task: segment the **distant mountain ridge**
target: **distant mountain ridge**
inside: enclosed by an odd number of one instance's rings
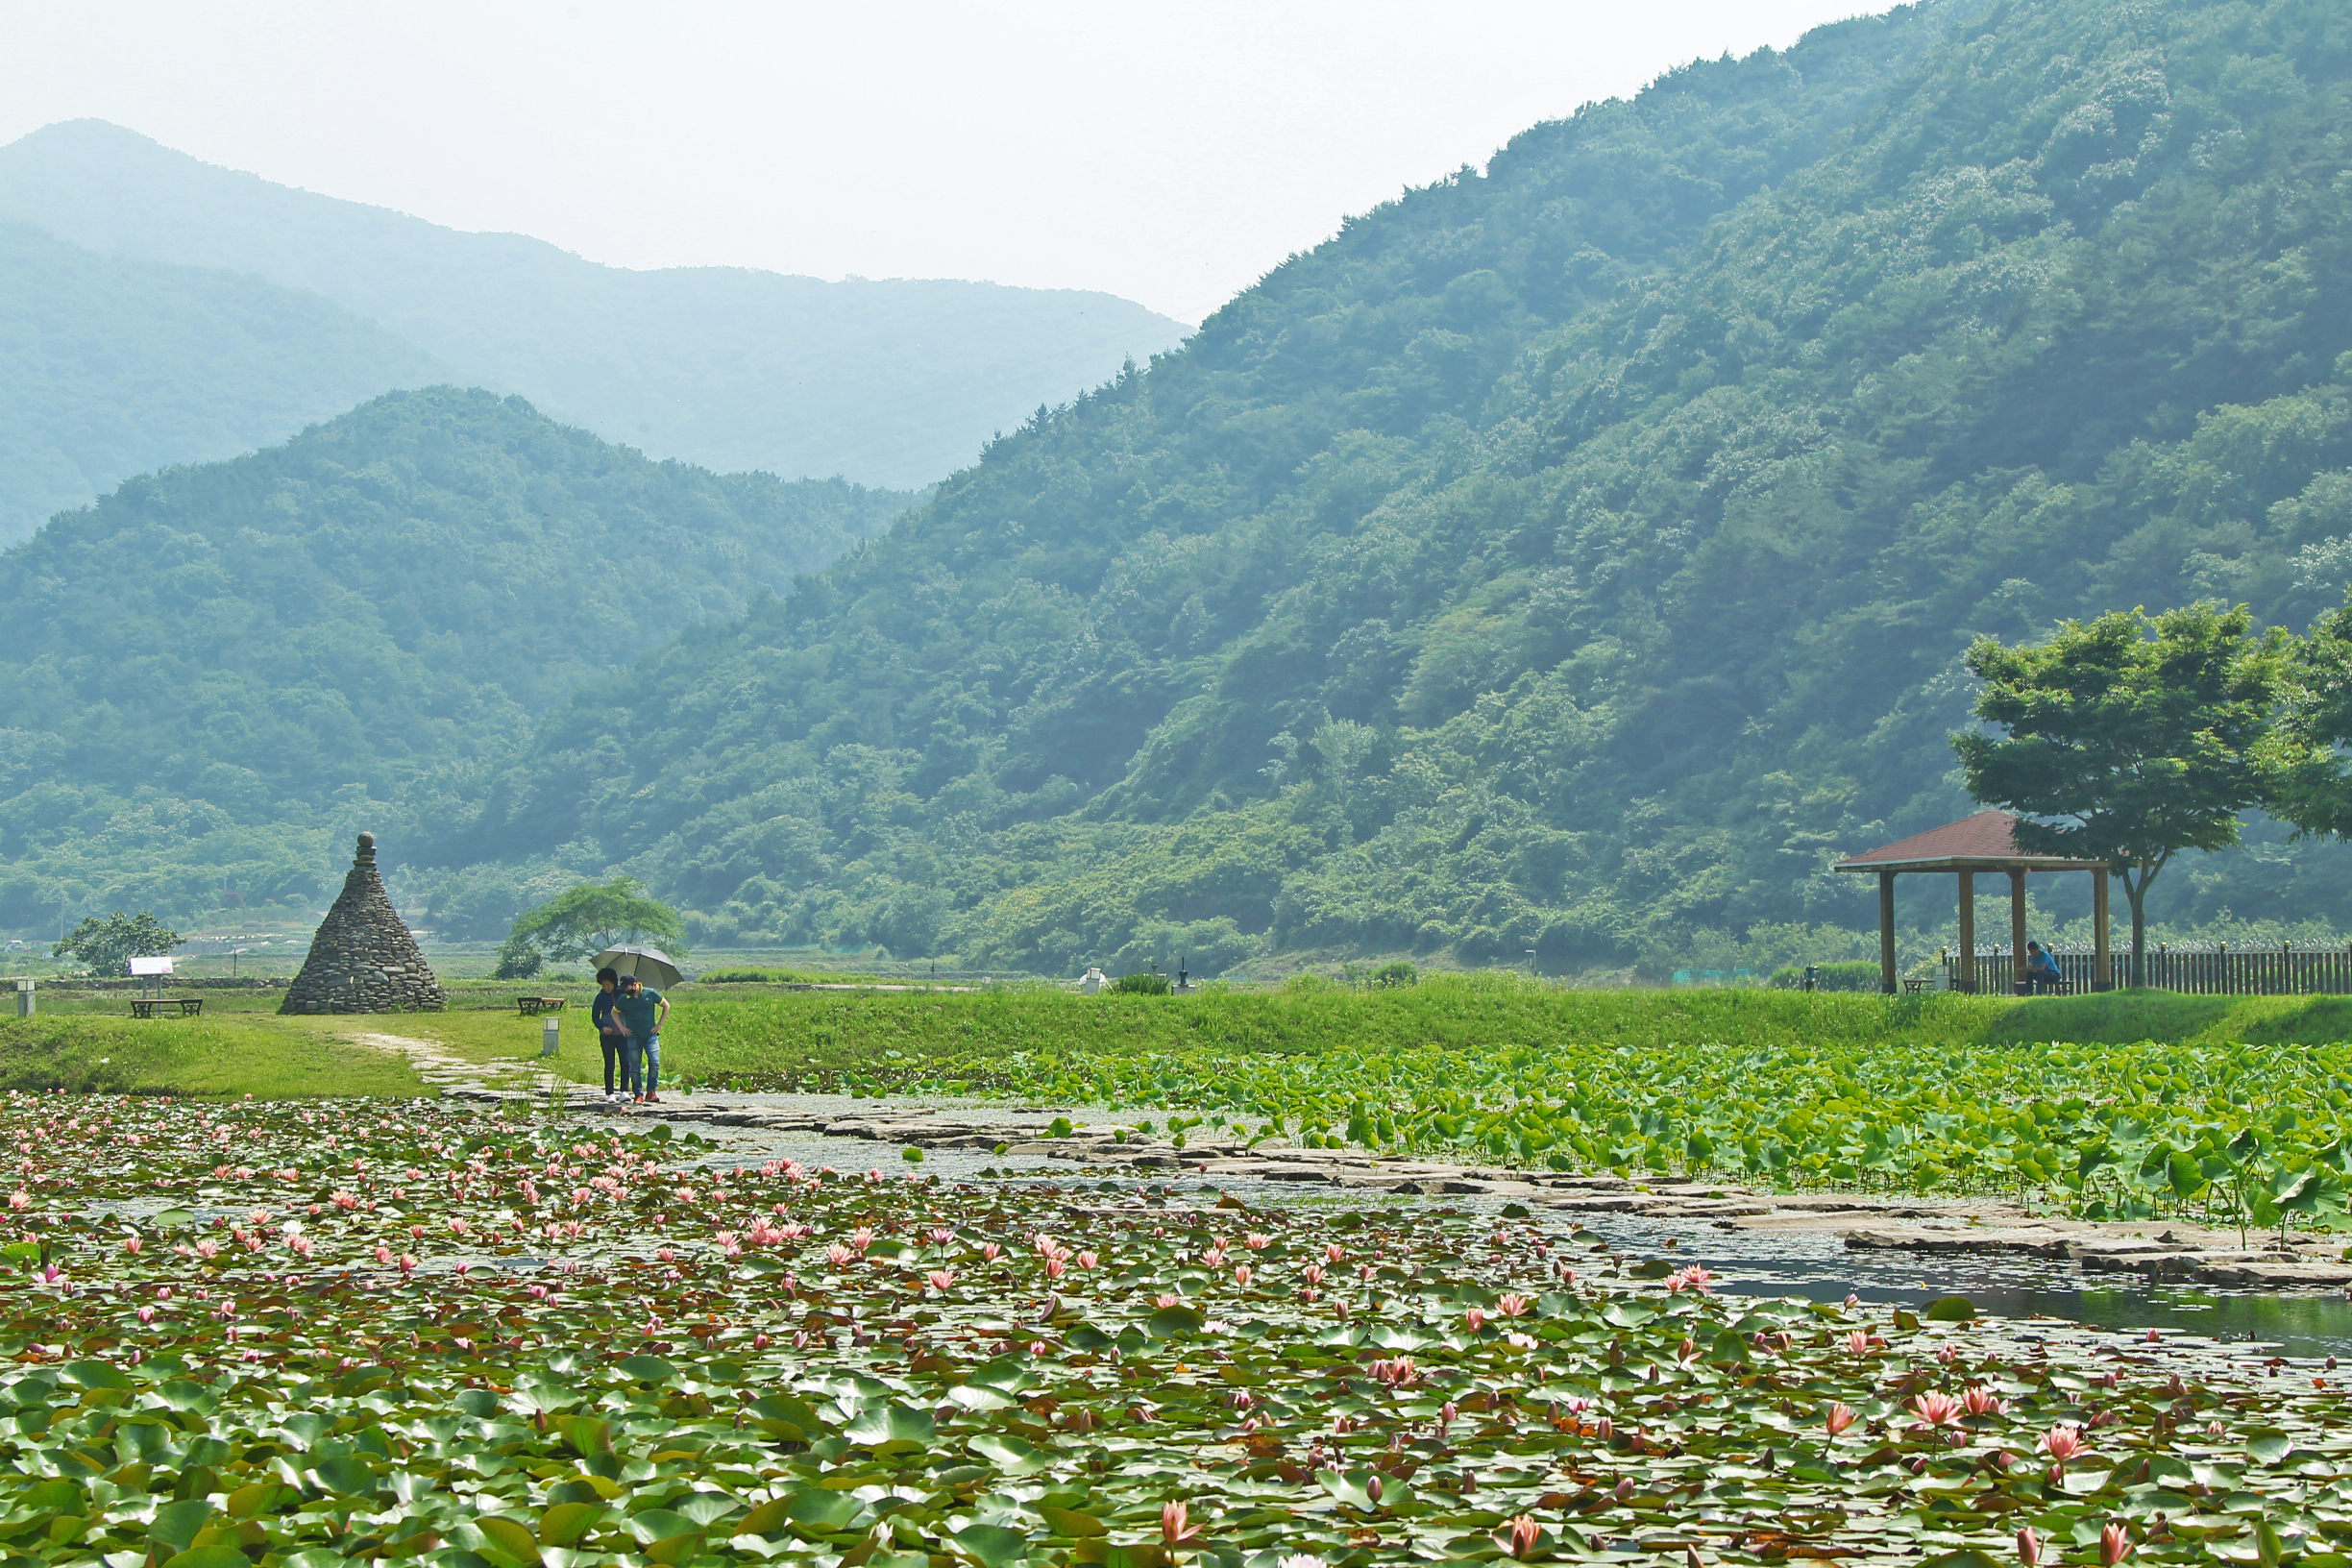
[[[721,476],[614,446],[481,390],[442,387],[388,394],[280,446],[229,462],[176,468],[132,480],[0,556],[11,598],[0,647],[0,926],[16,926],[75,890],[103,887],[159,909],[205,908],[223,880],[261,896],[330,887],[350,831],[385,825],[396,794],[429,814],[477,796],[476,771],[512,755],[541,716],[580,687],[697,625],[729,618],[874,536],[913,497],[828,480],[782,481],[764,474]]]
[[[28,225],[0,220],[0,547],[29,534],[55,512],[85,504],[132,475],[199,458],[226,456],[280,442],[310,424],[334,417],[393,386],[428,384],[452,378],[451,368],[386,329],[310,292],[284,288],[249,275],[101,256]]]
[[[376,323],[472,382],[526,396],[547,412],[617,441],[722,471],[755,470],[917,489],[973,460],[991,434],[1180,342],[1185,326],[1112,295],[946,281],[827,282],[744,269],[699,268],[640,272],[600,266],[522,234],[463,233],[393,211],[298,190],[199,161],[103,121],[52,124],[0,149],[0,214],[106,256],[242,273],[318,295]]]

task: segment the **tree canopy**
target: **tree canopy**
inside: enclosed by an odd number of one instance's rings
[[[53,956],[75,958],[94,972],[118,972],[131,958],[167,955],[184,942],[180,934],[163,925],[150,911],[130,915],[118,911],[104,917],[86,917],[53,945]]]
[[[2021,814],[2016,840],[2027,851],[2108,862],[2120,877],[2131,911],[2131,984],[2144,978],[2145,899],[2149,886],[2181,849],[2218,850],[2239,843],[2241,813],[2269,798],[2265,767],[2286,657],[2282,634],[2256,634],[2247,610],[2197,605],[2150,616],[2143,610],[2110,612],[2088,623],[2069,622],[2047,640],[2015,647],[1980,637],[1968,649],[1968,668],[1983,681],[1974,715],[2007,733],[1962,732],[1951,739],[1972,797]]]
[[[589,959],[617,944],[658,942],[674,960],[685,957],[683,925],[675,909],[649,896],[632,877],[619,876],[604,882],[582,883],[524,913],[515,921],[501,951],[501,976],[535,973],[538,959]]]

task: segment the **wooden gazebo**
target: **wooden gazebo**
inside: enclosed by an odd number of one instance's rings
[[[2108,867],[2103,861],[2021,852],[2015,840],[2016,818],[1998,810],[1988,810],[1837,863],[1835,871],[1877,874],[1879,887],[1880,959],[1882,990],[1891,994],[1899,991],[1895,941],[1895,880],[1898,874],[1923,872],[1957,873],[1961,989],[1975,989],[1974,875],[1979,872],[2001,872],[2010,878],[2011,942],[2017,992],[2024,992],[2024,951],[2026,943],[2025,877],[2029,872],[2089,871],[2094,884],[2095,990],[2110,989]]]

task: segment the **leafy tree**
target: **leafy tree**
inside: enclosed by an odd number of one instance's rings
[[[152,913],[142,912],[135,916],[116,912],[104,918],[86,917],[53,946],[53,956],[77,958],[93,971],[102,972],[119,969],[130,958],[166,955],[183,943],[182,935],[162,925]]]
[[[2266,809],[2306,836],[2352,839],[2352,762],[2343,749],[2352,746],[2352,602],[2325,614],[2291,647],[2282,714],[2276,740],[2266,755],[2270,786]]]
[[[620,943],[656,942],[674,958],[684,956],[682,920],[674,908],[647,895],[636,879],[625,875],[600,883],[581,883],[518,917],[500,953],[502,977],[525,977],[537,971],[537,964],[509,976],[506,968],[543,958],[589,958]]]
[[[2149,617],[2144,610],[2111,612],[2087,623],[2068,621],[2047,641],[2012,648],[1987,636],[1970,645],[1967,666],[1985,682],[1974,707],[1975,716],[2007,731],[2005,738],[1973,731],[1952,736],[1970,794],[1977,800],[2021,814],[2017,840],[2028,851],[2108,861],[2121,882],[2132,917],[2130,984],[2144,984],[2147,888],[2180,849],[2224,849],[2239,842],[2239,813],[2265,800],[2268,791],[2259,754],[2268,744],[2287,652],[2281,633],[2255,634],[2248,611],[2200,604]]]

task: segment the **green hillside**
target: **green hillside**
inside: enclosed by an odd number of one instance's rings
[[[211,166],[104,121],[56,123],[0,149],[0,213],[108,255],[242,272],[331,300],[441,358],[463,380],[526,396],[550,414],[624,443],[722,471],[766,470],[789,477],[842,475],[866,484],[919,488],[969,462],[992,432],[1115,374],[1126,356],[1145,360],[1183,338],[1185,326],[1114,295],[950,281],[822,281],[737,268],[622,269],[598,265],[526,235],[458,233],[398,212],[273,184],[255,176]]]
[[[446,832],[442,858],[519,857],[579,837],[713,918],[705,924],[1048,966],[1190,956],[1197,970],[1278,947],[1434,950],[1566,967],[1625,962],[1764,921],[1866,922],[1862,894],[1827,859],[1962,812],[1946,738],[1971,701],[1958,655],[1972,633],[2033,634],[2065,614],[2219,595],[2298,625],[2351,580],[2352,321],[2352,14],[2315,0],[2046,1],[1907,10],[1816,31],[1789,52],[1699,64],[1517,139],[1491,162],[1368,214],[1218,312],[1186,350],[1009,434],[889,536],[790,601],[662,654],[558,715],[477,823]],[[2344,913],[2342,854],[2244,856],[2168,891],[2213,903],[2257,890],[2301,913]]]
[[[347,832],[385,821],[381,802],[399,794],[415,812],[472,796],[476,772],[511,754],[540,717],[578,688],[695,625],[731,616],[878,532],[912,497],[832,481],[783,482],[765,475],[720,476],[613,447],[490,393],[439,388],[386,396],[281,446],[233,461],[170,470],[130,482],[0,556],[12,607],[0,624],[0,686],[11,694],[0,726],[0,926],[24,926],[61,897],[102,897],[172,911],[210,909],[223,882],[247,900],[307,896],[339,870]]]
[[[450,372],[423,351],[322,298],[236,274],[102,257],[16,223],[0,222],[0,546],[21,538],[57,511],[86,504],[127,476],[175,463],[221,457],[271,444],[394,386],[446,380]]]

